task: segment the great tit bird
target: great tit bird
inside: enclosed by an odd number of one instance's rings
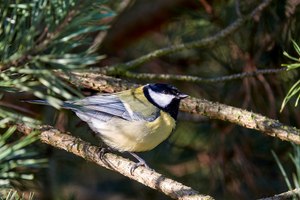
[[[147,84],[137,88],[131,89],[116,93],[110,94],[101,94],[84,98],[79,100],[71,101],[65,101],[61,108],[69,109],[75,112],[80,119],[86,122],[89,126],[96,134],[108,147],[121,152],[128,152],[132,155],[139,161],[135,167],[142,165],[147,166],[144,160],[137,156],[134,152],[141,152],[151,150],[168,138],[168,137],[175,128],[179,107],[180,100],[186,98],[188,95],[181,93],[176,87],[166,84],[157,83],[153,84]],[[42,100],[33,100],[32,103],[49,104]]]

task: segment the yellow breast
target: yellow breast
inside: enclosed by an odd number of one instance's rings
[[[124,120],[116,119],[111,121],[109,125],[104,127],[108,127],[110,128],[100,130],[101,134],[100,137],[107,145],[120,151],[141,152],[150,150],[154,148],[169,137],[176,124],[175,120],[166,112],[160,111],[161,116],[151,122],[143,121],[135,121],[129,122]]]
[[[176,121],[167,113],[163,111],[160,111],[160,117],[158,118],[152,122],[146,124],[148,130],[152,130],[147,134],[144,134],[144,136],[142,136],[141,140],[135,148],[136,150],[134,151],[145,151],[150,150],[154,148],[169,137],[175,127],[176,123]]]

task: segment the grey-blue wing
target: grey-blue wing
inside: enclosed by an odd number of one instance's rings
[[[78,101],[66,102],[66,105],[70,104],[69,105],[68,107],[75,111],[78,116],[83,120],[85,121],[89,121],[92,119],[91,118],[106,122],[107,121],[111,119],[113,117],[119,117],[125,120],[131,121],[136,120],[146,120],[148,121],[153,119],[146,119],[140,116],[136,113],[127,110],[123,102],[115,95],[97,95],[95,96],[87,97]],[[152,116],[152,118],[156,118],[156,116]]]

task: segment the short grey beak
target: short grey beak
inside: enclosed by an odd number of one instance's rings
[[[181,94],[178,95],[179,100],[180,99],[183,99],[189,96],[186,94],[181,93]]]

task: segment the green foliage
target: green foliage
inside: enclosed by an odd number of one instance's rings
[[[33,149],[28,147],[31,144],[35,142],[38,138],[37,134],[34,132],[18,140],[11,141],[13,135],[16,129],[15,127],[10,127],[4,134],[0,135],[0,188],[9,188],[12,186],[12,182],[17,181],[24,181],[33,180],[34,176],[34,172],[38,169],[46,167],[47,159],[43,158],[39,158],[39,153]]]
[[[11,93],[18,94],[22,92],[30,93],[39,98],[45,99],[52,105],[58,108],[61,103],[61,99],[71,99],[75,96],[81,96],[81,94],[77,89],[72,87],[61,79],[61,74],[68,74],[75,70],[79,70],[96,63],[104,57],[96,54],[92,48],[95,34],[108,28],[103,19],[114,15],[114,12],[104,6],[105,0],[88,1],[80,0],[15,0],[13,1],[2,1],[0,5],[0,105],[0,127],[5,129],[10,122],[16,123],[19,122],[29,125],[34,125],[40,123],[37,121],[20,113],[20,105],[11,105],[10,99],[5,99],[7,93]],[[36,132],[17,140],[15,133],[16,127],[11,127],[4,134],[0,135],[0,189],[9,189],[13,186],[24,181],[32,181],[37,170],[46,166],[47,160],[43,158],[39,158],[39,151],[27,147],[38,139]],[[13,191],[0,198],[9,199],[24,199]]]
[[[91,44],[93,39],[91,33],[101,30],[107,29],[107,26],[99,23],[104,18],[115,14],[110,10],[100,6],[106,1],[55,0],[28,1],[20,0],[13,3],[10,1],[6,1],[0,5],[1,20],[0,29],[0,68],[2,71],[0,75],[0,90],[5,91],[31,92],[37,97],[46,99],[54,106],[58,108],[61,102],[58,98],[71,99],[74,93],[80,97],[80,93],[59,79],[53,71],[66,73],[71,70],[80,69],[96,63],[104,57],[96,54],[90,49],[88,44]],[[43,87],[47,87],[45,92]]]
[[[284,168],[277,155],[272,151],[273,156],[283,176],[287,186],[289,190],[293,190],[295,188],[299,188],[300,184],[300,147],[292,143],[294,152],[293,153],[289,153],[289,156],[295,168],[295,172],[292,173],[292,178],[288,177],[287,172]],[[288,53],[285,50],[282,54],[294,62],[287,64],[282,64],[282,66],[287,67],[287,70],[294,70],[300,67],[300,48],[297,43],[293,40],[292,41],[293,47],[296,52],[298,57],[293,56]],[[288,102],[295,96],[297,97],[295,103],[295,108],[298,104],[300,99],[300,80],[298,80],[289,90],[282,103],[281,107],[281,111],[282,111]],[[300,198],[295,196],[294,199],[297,199]]]
[[[298,80],[290,89],[287,94],[282,103],[281,110],[281,112],[286,105],[291,99],[292,97],[296,96],[297,98],[296,97],[295,108],[298,104],[300,99],[300,80]],[[293,45],[294,48],[299,57],[298,58],[293,56],[292,56],[285,51],[284,52],[283,54],[290,59],[294,63],[287,64],[283,64],[281,65],[287,67],[287,70],[292,70],[296,69],[300,67],[300,48],[295,41],[292,41]]]
[[[278,157],[275,153],[276,152],[272,151],[272,154],[283,176],[287,186],[289,190],[292,190],[300,187],[300,147],[292,143],[294,152],[293,153],[289,153],[289,156],[292,162],[295,169],[295,172],[292,173],[292,177],[290,179],[287,174],[289,174],[285,169],[283,165]],[[294,199],[298,199],[300,196],[296,197],[294,197]]]

